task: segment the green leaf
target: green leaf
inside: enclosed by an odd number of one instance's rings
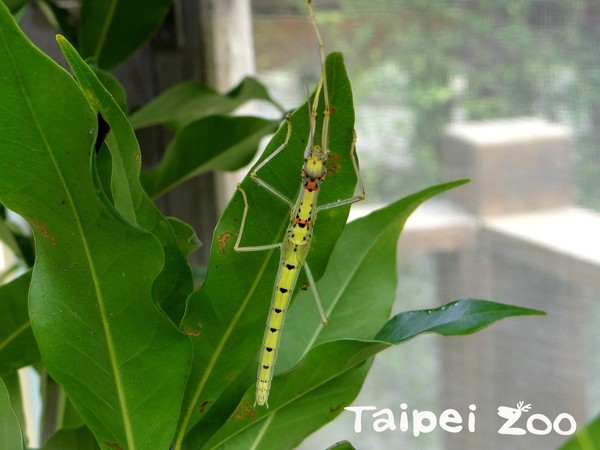
[[[275,373],[294,367],[318,343],[340,338],[371,339],[388,319],[397,292],[396,242],[407,218],[423,201],[447,190],[465,183],[465,180],[432,187],[402,199],[347,225],[332,251],[327,270],[317,285],[329,319],[328,324],[323,326],[309,292],[299,292],[289,311],[284,330]],[[269,401],[270,411],[277,411],[278,405],[285,407],[289,404],[292,386],[284,386],[277,376],[273,383]],[[336,368],[332,374],[313,368],[321,378],[314,378],[323,384],[341,374]],[[326,404],[317,402],[315,408],[328,409],[339,402]],[[254,388],[250,388],[245,403],[253,404]],[[331,368],[328,355],[324,355],[321,365]],[[334,361],[345,361],[343,354],[339,352],[339,359],[333,356]],[[354,386],[356,395],[363,381]],[[280,446],[290,445],[289,441],[279,442]],[[308,421],[299,426],[315,426]],[[249,380],[247,386],[255,384]],[[307,433],[311,428],[302,430]]]
[[[327,416],[322,412],[333,409],[342,409],[353,400],[364,380],[366,372],[350,381],[346,378],[354,369],[377,353],[389,347],[403,342],[409,338],[427,332],[436,332],[435,327],[417,327],[412,323],[393,318],[378,334],[378,340],[340,339],[323,343],[311,349],[303,360],[291,370],[274,378],[269,401],[270,408],[249,408],[249,402],[254,396],[254,388],[249,389],[236,412],[203,448],[215,448],[250,437],[254,438],[253,442],[263,448],[281,448],[296,445],[303,436],[333,419],[335,415]],[[444,335],[458,335],[469,334],[493,322],[485,312],[489,310],[495,320],[511,316],[543,314],[539,311],[477,300],[461,300],[431,311],[445,324]],[[274,431],[291,427],[291,419],[285,419],[285,411],[294,410],[302,409],[303,422],[294,424],[294,432],[283,433]],[[333,395],[338,390],[347,387],[349,383],[354,383],[355,396]],[[332,398],[322,398],[314,393],[323,392],[326,386]],[[317,424],[308,418],[320,412],[322,420]],[[399,314],[412,317],[421,310]],[[507,314],[498,314],[500,310],[505,310]],[[475,306],[461,307],[462,303]]]
[[[199,240],[193,228],[187,223],[175,217],[167,217],[168,220],[175,234],[180,251],[186,257],[196,250],[201,247],[202,244]]]
[[[600,449],[600,414],[591,421],[582,427],[578,428],[577,432],[571,439],[561,446],[559,450],[596,450]]]
[[[139,109],[131,115],[130,120],[134,128],[142,128],[154,125],[164,125],[177,130],[199,119],[212,115],[220,115],[227,114],[243,104],[251,100],[261,100],[269,102],[281,110],[282,109],[270,96],[262,84],[255,79],[247,76],[240,84],[223,96],[210,87],[197,81],[189,81],[178,84],[168,89]]]
[[[0,450],[16,450],[23,449],[23,439],[19,423],[14,411],[11,405],[9,396],[4,382],[0,378]]]
[[[236,253],[233,249],[243,211],[242,197],[238,192],[226,209],[215,231],[205,283],[189,300],[183,327],[192,337],[194,344],[194,361],[186,399],[186,406],[178,439],[204,416],[209,420],[225,420],[226,417],[215,418],[207,414],[230,382],[235,379],[245,388],[254,382],[254,373],[243,379],[236,378],[249,364],[254,362],[260,346],[279,259],[279,251]],[[334,112],[331,117],[329,147],[334,157],[336,171],[329,174],[321,189],[320,199],[322,204],[353,196],[356,178],[349,156],[353,134],[354,119],[351,90],[341,54],[331,54],[326,62],[329,91]],[[257,184],[247,176],[242,185],[248,196],[250,207],[242,245],[258,245],[281,241],[289,220],[289,207]],[[292,199],[296,197],[300,187],[302,161],[309,134],[309,116],[306,103],[291,115],[292,133],[287,147],[260,172],[261,177]],[[315,228],[312,249],[308,259],[314,275],[318,277],[322,274],[331,250],[345,224],[349,207],[321,211]],[[270,142],[260,160],[266,158],[283,143],[288,130],[284,124]],[[198,442],[192,439],[186,444],[193,448],[199,448]],[[318,114],[319,122],[317,126],[319,131],[322,114]]]
[[[8,7],[11,12],[11,13],[15,13],[25,6],[28,2],[28,0],[2,0],[7,7]]]
[[[357,364],[333,380],[335,384],[324,382],[309,392],[304,394],[302,398],[278,409],[277,414],[269,414],[265,408],[254,409],[246,402],[241,403],[220,431],[201,447],[204,450],[222,448],[258,448],[266,450],[277,450],[283,448],[294,448],[310,434],[335,418],[343,411],[344,406],[348,404],[356,397],[371,366],[370,362]],[[339,349],[347,350],[342,355],[353,359],[353,353],[360,350],[360,342],[355,347],[333,346],[321,355],[312,355],[320,358],[325,355],[332,356]],[[302,376],[314,377],[310,371],[316,367],[312,364],[307,371],[299,367]],[[318,370],[314,376],[318,377],[327,373]]]
[[[172,440],[189,370],[190,348],[189,339],[180,333],[154,303],[151,292],[153,282],[162,269],[164,257],[160,243],[153,235],[124,221],[96,185],[93,170],[93,149],[96,132],[96,115],[72,77],[27,41],[4,6],[0,5],[0,96],[4,101],[0,123],[0,202],[25,218],[33,229],[37,254],[29,295],[30,317],[33,331],[48,372],[63,388],[102,446],[128,448],[168,448]]]
[[[332,253],[326,273],[317,284],[329,316],[327,327],[320,324],[313,302],[300,294],[290,310],[280,350],[279,372],[287,367],[293,368],[274,378],[269,399],[269,409],[250,407],[254,398],[254,386],[250,387],[231,419],[207,442],[206,449],[247,438],[246,434],[257,439],[260,445],[275,448],[290,447],[299,443],[298,439],[332,419],[335,415],[325,415],[324,411],[337,410],[350,403],[360,388],[364,378],[354,378],[355,385],[349,386],[345,375],[383,349],[425,332],[438,332],[446,334],[468,334],[504,317],[522,315],[541,314],[537,311],[479,300],[462,300],[431,311],[403,313],[388,321],[389,313],[395,298],[397,277],[396,266],[396,242],[403,226],[410,213],[425,200],[446,190],[464,184],[464,180],[431,187],[400,200],[347,225]],[[291,426],[290,422],[283,422],[281,411],[294,410],[301,407],[303,422],[293,424],[294,432],[279,434],[271,431]],[[326,386],[332,393],[326,400],[314,395]],[[353,387],[354,396],[347,395]],[[312,417],[322,417],[319,423]],[[233,421],[238,414],[244,417]]]
[[[100,448],[91,431],[85,426],[73,428],[63,428],[57,431],[47,442],[44,446],[42,450],[65,450],[69,449],[78,450],[99,450]]]
[[[38,0],[36,5],[49,23],[54,29],[67,37],[72,42],[76,42],[78,33],[78,20],[79,10],[75,11],[71,8],[63,7],[55,3],[55,0]]]
[[[546,313],[537,310],[483,300],[469,299],[464,299],[447,304],[438,308],[404,312],[395,316],[380,330],[375,339],[391,342],[395,344],[403,342],[423,333],[432,332],[445,336],[454,336],[471,334],[501,319],[514,316],[541,315]]]
[[[254,117],[243,117],[209,116],[192,123],[185,127],[177,133],[174,139],[167,149],[164,157],[156,167],[144,173],[143,182],[145,189],[153,198],[157,198],[188,179],[201,173],[216,170],[237,170],[248,164],[252,159],[262,138],[275,130],[276,122]]]
[[[18,372],[14,372],[2,376],[1,380],[4,384],[8,393],[10,404],[19,424],[21,431],[26,430],[26,421],[23,406],[23,401],[20,378]]]
[[[186,299],[193,289],[192,272],[186,257],[180,250],[180,244],[169,220],[162,215],[143,189],[140,182],[141,154],[135,135],[123,111],[70,44],[60,35],[57,40],[69,64],[74,72],[92,107],[99,112],[111,128],[106,140],[112,163],[111,196],[118,211],[133,224],[141,226],[152,233],[160,240],[165,257],[164,266],[154,285],[155,296],[163,309],[175,323],[179,323],[183,315]]]
[[[355,450],[355,449],[349,441],[344,440],[336,443],[333,445],[327,448],[326,450]]]
[[[122,62],[151,37],[159,28],[171,6],[171,0],[82,0],[79,36],[79,48],[83,57],[95,60],[100,68],[108,70],[113,68]]]
[[[96,67],[92,69],[99,80],[106,89],[111,95],[122,111],[127,112],[127,99],[125,90],[116,77],[109,72]]]
[[[342,338],[371,339],[389,318],[397,291],[397,242],[406,221],[415,209],[425,201],[445,191],[463,185],[466,180],[452,182],[430,187],[401,199],[360,219],[348,224],[332,252],[330,262],[325,275],[317,285],[329,318],[328,324],[324,327],[320,321],[310,292],[301,292],[290,309],[282,339],[278,364],[280,371],[295,366],[311,347],[321,342]]]
[[[28,307],[28,293],[31,277],[31,270],[7,284],[0,286],[0,377],[34,362],[40,359],[39,351],[30,326]]]

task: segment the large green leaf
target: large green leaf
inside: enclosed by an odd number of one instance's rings
[[[11,405],[10,399],[4,382],[0,378],[0,450],[19,450],[23,448],[23,438],[19,422]]]
[[[152,36],[158,29],[171,6],[171,0],[82,0],[79,36],[79,48],[83,58],[92,58],[97,62],[98,66],[104,69],[111,69],[119,64]]]
[[[5,285],[0,286],[0,376],[1,376],[39,360],[39,351],[30,326],[28,307],[28,293],[31,276],[30,271]]]
[[[93,435],[87,427],[81,426],[82,427],[68,428],[62,428],[53,435],[44,446],[42,450],[97,450],[100,448]]]
[[[254,386],[250,388],[229,421],[207,442],[203,448],[215,448],[221,445],[249,440],[261,448],[286,448],[295,446],[308,434],[336,416],[356,395],[364,379],[357,374],[352,375],[354,386],[348,386],[348,376],[377,352],[422,333],[435,332],[446,335],[468,334],[499,319],[511,316],[541,314],[534,310],[479,300],[463,300],[432,310],[405,312],[387,321],[396,291],[396,241],[409,214],[424,200],[463,183],[459,181],[429,188],[405,198],[347,225],[332,253],[327,270],[318,285],[330,318],[327,326],[320,325],[313,303],[301,293],[290,310],[280,353],[279,371],[288,367],[292,369],[274,378],[269,400],[270,409],[251,407],[254,397]],[[302,410],[300,423],[292,422],[286,412]],[[326,396],[314,395],[325,390],[330,393]],[[275,430],[287,429],[294,432],[280,433]],[[304,359],[296,364],[304,354]]]
[[[387,341],[396,344],[403,342],[423,333],[432,332],[446,336],[452,336],[470,334],[488,326],[492,323],[507,317],[529,315],[542,315],[541,311],[483,300],[468,299],[455,302],[433,309],[404,312],[393,317],[376,335],[374,339]]]
[[[105,139],[109,149],[112,163],[111,178],[111,196],[117,209],[127,220],[144,228],[154,234],[161,242],[165,258],[164,265],[160,274],[154,285],[155,296],[166,313],[178,324],[183,314],[186,299],[193,289],[192,273],[185,255],[181,252],[177,238],[169,220],[162,215],[143,189],[140,182],[141,152],[134,133],[123,111],[98,79],[95,74],[78,55],[72,46],[63,38],[59,36],[58,41],[65,56],[92,107],[96,110],[112,128]]]
[[[424,200],[465,182],[459,181],[432,187],[402,199],[361,219],[347,225],[334,248],[325,274],[317,284],[329,318],[327,326],[322,325],[310,293],[300,292],[289,311],[277,362],[276,373],[294,367],[308,351],[318,343],[340,338],[371,339],[388,319],[397,292],[396,242],[407,218]],[[289,390],[276,378],[273,384],[269,402],[271,411],[277,411],[278,400],[287,406]],[[307,418],[303,423],[305,433],[310,432],[317,424]],[[333,377],[318,371],[322,378],[315,379],[324,382]],[[307,414],[302,417],[321,417],[316,406],[312,414]],[[324,356],[323,366],[331,367],[328,356]],[[251,388],[246,402],[253,403]],[[346,361],[341,352],[339,360],[334,357],[334,361]],[[354,386],[356,396],[362,382]],[[334,402],[327,405],[317,402],[327,410]],[[334,372],[334,379],[341,372]],[[336,417],[330,415],[326,420]]]
[[[190,348],[189,339],[180,333],[154,303],[151,288],[163,265],[164,258],[160,242],[151,234],[126,222],[110,203],[96,184],[93,169],[93,147],[96,135],[96,115],[72,77],[28,42],[4,6],[0,5],[0,96],[3,100],[0,129],[0,201],[26,219],[33,229],[37,254],[29,296],[30,318],[43,361],[48,371],[61,385],[103,448],[168,448],[173,436],[189,370]]]
[[[178,132],[168,148],[163,158],[155,168],[144,173],[143,180],[144,186],[149,195],[155,198],[160,196],[190,178],[204,172],[219,170],[237,170],[249,164],[257,150],[260,140],[266,135],[273,132],[276,126],[276,122],[256,117],[239,117],[217,116],[213,115],[198,120],[188,125]]]
[[[250,408],[248,403],[254,396],[251,388],[232,417],[202,448],[213,449],[232,443],[249,440],[258,448],[272,449],[293,447],[303,440],[306,435],[336,417],[353,399],[341,390],[349,385],[348,374],[358,375],[353,372],[365,361],[380,351],[420,334],[440,330],[433,323],[444,323],[443,335],[449,336],[469,334],[498,320],[511,316],[534,315],[544,314],[539,311],[486,301],[468,299],[453,302],[436,309],[401,313],[389,321],[377,335],[378,340],[340,339],[323,343],[313,348],[295,368],[275,378],[270,396],[270,409]],[[301,423],[294,422],[287,412],[299,410],[303,410]],[[357,394],[367,372],[349,382],[354,384]],[[331,391],[329,397],[314,394],[325,389]],[[294,428],[283,434],[280,430]],[[488,309],[489,314],[481,314]],[[326,411],[333,412],[327,416]]]
[[[430,187],[401,199],[346,226],[331,255],[331,260],[325,275],[318,285],[330,321],[325,327],[319,319],[309,292],[300,293],[292,306],[287,322],[280,353],[279,369],[284,370],[295,365],[311,347],[319,343],[341,338],[371,339],[389,318],[397,291],[397,242],[406,221],[412,212],[425,201],[445,191],[463,185],[466,179]]]
[[[575,435],[571,439],[561,446],[559,450],[596,450],[600,449],[600,415],[598,415],[593,420],[581,427],[579,427]]]
[[[235,379],[245,387],[253,383],[254,374],[249,374],[244,380],[237,377],[255,358],[259,349],[274,282],[279,256],[277,251],[235,253],[233,248],[243,210],[243,200],[238,192],[229,204],[215,231],[206,281],[200,290],[190,298],[183,326],[192,337],[194,344],[194,360],[179,438],[209,412],[225,388]],[[335,168],[322,186],[320,200],[325,203],[352,196],[357,181],[349,157],[353,133],[354,118],[350,86],[340,54],[331,54],[327,60],[327,74],[332,105],[335,111],[331,118],[329,146],[334,155]],[[254,245],[280,242],[289,220],[289,207],[247,177],[242,183],[251,204],[242,245]],[[291,115],[292,135],[287,147],[260,172],[261,177],[273,185],[290,198],[295,198],[300,188],[300,174],[304,152],[309,134],[309,115],[306,103]],[[348,207],[321,211],[316,225],[312,249],[308,259],[316,278],[322,274],[333,245],[339,236],[347,218]],[[283,143],[288,129],[283,125],[269,144],[260,160],[265,158]],[[199,448],[192,438],[189,445],[193,448]]]
[[[237,86],[225,95],[221,95],[205,84],[195,81],[189,81],[178,84],[168,89],[133,113],[130,118],[132,124],[136,129],[155,125],[164,125],[173,129],[178,130],[194,121],[212,115],[226,114],[250,100],[261,100],[270,102],[281,110],[280,106],[270,97],[263,85],[253,78],[247,77]]]

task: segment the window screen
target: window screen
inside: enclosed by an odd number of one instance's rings
[[[539,413],[553,420],[563,412],[572,415],[580,427],[600,412],[600,332],[600,182],[600,6],[596,0],[459,1],[315,0],[316,13],[327,51],[343,51],[355,97],[358,154],[367,191],[367,209],[391,201],[435,183],[468,176],[472,182],[448,196],[421,207],[407,225],[399,244],[399,284],[395,312],[441,305],[457,298],[476,297],[545,310],[546,317],[508,319],[472,336],[455,338],[424,336],[379,355],[361,393],[353,404],[390,408],[398,425],[402,411],[429,410],[439,416],[446,409],[456,409],[464,419],[464,430],[454,434],[439,428],[415,437],[411,430],[375,432],[370,411],[364,414],[362,433],[354,433],[354,413],[347,412],[300,447],[319,448],[347,438],[358,448],[489,448],[556,448],[568,438],[553,430],[539,436],[527,429],[527,418]],[[319,77],[318,47],[302,1],[253,0],[254,30],[258,76],[287,108],[302,104]],[[521,437],[498,433],[504,421],[498,413],[499,406],[516,409],[519,402],[530,406],[517,424],[527,432]],[[465,429],[470,411],[476,418],[475,432]],[[543,419],[535,419],[531,428],[545,428]]]

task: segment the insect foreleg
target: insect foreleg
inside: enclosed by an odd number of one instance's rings
[[[291,122],[289,114],[286,114],[285,118],[287,126],[287,133],[284,142],[272,153],[259,164],[255,168],[250,175],[253,180],[262,187],[285,203],[291,206],[292,201],[279,191],[257,175],[258,171],[260,170],[287,147],[291,135],[292,129]]]
[[[244,203],[244,209],[240,226],[240,229],[233,249],[237,252],[248,252],[270,250],[270,249],[281,248],[282,243],[269,244],[257,246],[241,246],[239,245],[241,241],[245,226],[245,224],[249,207],[247,197],[245,191],[238,184],[237,188],[242,195]]]

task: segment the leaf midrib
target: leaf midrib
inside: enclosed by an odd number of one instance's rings
[[[254,278],[253,282],[236,313],[225,330],[215,349],[199,383],[198,384],[187,410],[179,431],[179,435],[174,446],[176,450],[180,449],[195,408],[213,370],[217,365],[217,360],[222,356],[223,349],[229,340],[237,324],[241,318],[262,279],[267,267],[268,263],[271,259],[276,248],[267,251],[257,274]],[[278,237],[289,222],[287,219],[282,221],[282,225],[277,235]]]
[[[81,239],[97,299],[110,362],[117,391],[117,396],[123,422],[128,448],[132,450],[136,448],[126,400],[123,382],[117,361],[114,340],[108,323],[105,302],[88,242],[83,231],[81,218],[78,212],[73,198],[46,135],[41,125],[26,88],[20,75],[17,64],[6,40],[4,33],[0,33],[3,44],[8,54],[23,97],[26,102],[36,129],[51,160],[66,196],[68,204],[76,220],[77,228]]]

